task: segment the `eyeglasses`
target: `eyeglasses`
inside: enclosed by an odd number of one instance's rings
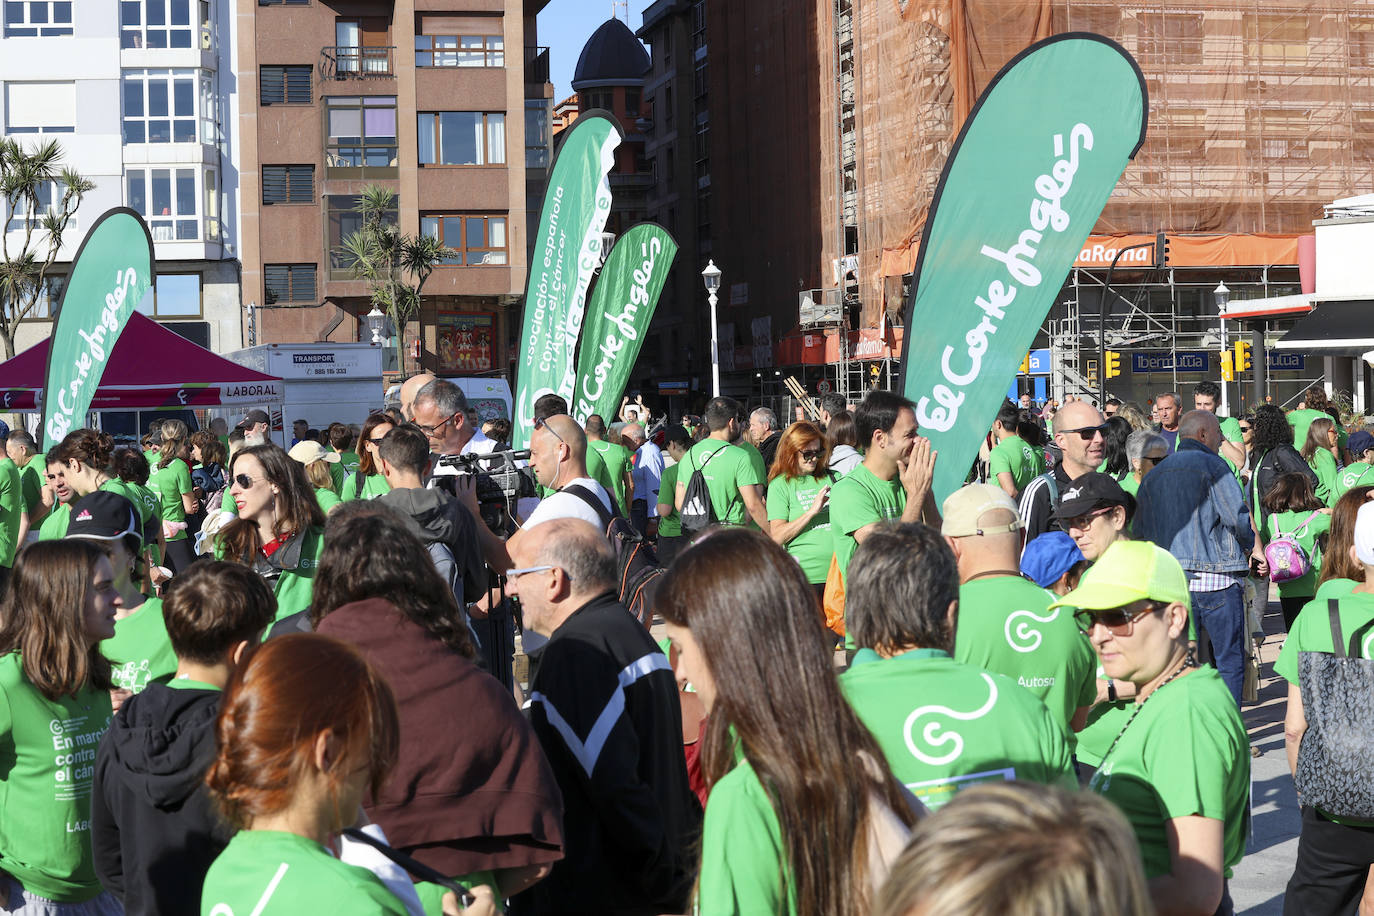
[[[547,571],[562,568],[552,565],[541,565],[531,567],[508,570],[505,575],[507,580],[512,580],[526,574]],[[567,575],[565,570],[565,577],[572,582],[572,577]]]
[[[439,431],[451,423],[458,414],[454,413],[439,424],[432,426],[421,424],[416,424],[419,429],[428,436],[433,436],[437,435]]]
[[[234,476],[233,480],[243,489],[248,489],[252,487],[255,481],[265,479],[261,477],[254,478],[246,474],[241,473]]]
[[[1074,619],[1079,628],[1085,635],[1090,634],[1094,625],[1100,624],[1116,636],[1128,636],[1132,634],[1134,623],[1137,619],[1168,607],[1166,603],[1146,601],[1145,606],[1130,610],[1129,605],[1111,609],[1079,609],[1074,612]]]
[[[545,418],[536,418],[533,425],[534,430],[546,430],[552,435],[561,443],[567,446],[567,443],[547,422]]]
[[[1104,435],[1105,426],[1087,426],[1059,431],[1055,434],[1061,434],[1065,435],[1076,434],[1084,441],[1090,441],[1098,435]]]
[[[1145,461],[1147,460],[1156,464],[1165,459],[1167,455],[1158,456],[1150,455],[1142,455],[1140,460]]]
[[[1086,514],[1068,519],[1066,519],[1064,523],[1068,529],[1075,529],[1085,531],[1090,527],[1093,521],[1097,518],[1112,512],[1115,506],[1095,510]]]
[[[823,451],[819,449],[814,449],[812,450],[804,450],[800,451],[800,457],[804,460],[815,460],[819,458]]]

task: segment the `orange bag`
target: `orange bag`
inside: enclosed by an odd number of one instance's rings
[[[845,587],[843,575],[836,557],[833,555],[823,594],[823,610],[825,625],[838,636],[845,636]]]

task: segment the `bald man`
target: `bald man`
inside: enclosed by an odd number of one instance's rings
[[[427,372],[422,372],[409,378],[402,384],[399,394],[400,408],[404,418],[409,421],[414,421],[413,407],[417,394],[426,386],[437,378],[432,374]]]
[[[1063,529],[1052,513],[1060,493],[1068,488],[1074,479],[1097,469],[1105,458],[1105,447],[1102,427],[1105,422],[1100,412],[1088,402],[1074,400],[1066,402],[1053,418],[1054,441],[1061,451],[1062,457],[1052,470],[1037,477],[1027,484],[1020,497],[1019,514],[1024,524],[1026,544],[1047,531]]]
[[[644,427],[638,423],[629,423],[622,429],[622,443],[634,453],[632,476],[634,497],[630,507],[630,519],[637,531],[647,536],[655,536],[657,525],[657,504],[659,500],[661,481],[665,465],[662,450],[653,442],[646,438]]]
[[[584,521],[561,517],[528,530],[510,550],[517,567],[508,573],[508,591],[519,596],[526,632],[546,636],[530,686],[530,720],[563,795],[564,859],[554,864],[550,876],[518,897],[519,911],[549,914],[587,913],[588,901],[597,901],[596,911],[610,913],[685,913],[691,887],[690,850],[700,822],[700,808],[689,787],[682,748],[681,717],[676,681],[669,663],[642,625],[615,599],[617,563],[601,531]]]
[[[589,475],[586,464],[587,442],[583,428],[570,416],[558,414],[546,418],[535,427],[530,438],[530,465],[540,485],[555,492],[541,500],[518,531],[508,540],[508,547],[513,559],[517,544],[526,538],[532,529],[557,519],[579,519],[601,530],[604,536],[606,521],[612,512],[611,498],[604,487]]]
[[[1249,574],[1252,558],[1258,566],[1264,562],[1241,488],[1225,462],[1217,454],[1222,438],[1217,417],[1204,409],[1186,413],[1178,423],[1178,448],[1145,476],[1137,495],[1138,507],[1131,528],[1136,539],[1149,540],[1172,553],[1188,575],[1194,623],[1209,636],[1216,667],[1239,705],[1245,666],[1243,580]]]

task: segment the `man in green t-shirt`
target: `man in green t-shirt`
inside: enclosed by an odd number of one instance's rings
[[[981,782],[1018,780],[1076,788],[1069,747],[1062,727],[1041,701],[1006,677],[952,659],[959,608],[959,577],[955,555],[934,529],[915,523],[877,530],[859,547],[851,561],[846,594],[847,618],[859,650],[840,682],[856,713],[876,738],[894,775],[932,810],[944,804],[958,791]]]
[[[767,511],[759,490],[763,482],[748,454],[730,443],[739,437],[738,404],[733,398],[717,397],[708,402],[704,419],[710,434],[691,448],[680,463],[675,484],[674,507],[681,513],[688,484],[696,470],[700,469],[708,490],[712,512],[720,524],[738,526],[751,522],[761,530],[768,531]]]
[[[18,466],[7,455],[0,459],[0,595],[6,590],[10,572],[14,564],[22,535],[27,534],[28,516],[24,502],[22,483]]]
[[[1246,455],[1243,443],[1243,436],[1238,420],[1234,418],[1219,419],[1223,440],[1217,452],[1230,465],[1233,471],[1244,466],[1246,461]],[[1193,394],[1194,408],[1216,414],[1220,402],[1221,390],[1217,383],[1210,381],[1203,381],[1194,388]]]
[[[599,459],[599,469],[593,469],[590,460],[587,468],[592,475],[614,498],[621,514],[629,518],[630,504],[634,497],[631,454],[622,444],[606,440],[607,427],[602,416],[594,414],[589,416],[585,425],[588,454],[596,454]]]
[[[1015,500],[1031,480],[1045,472],[1044,451],[1038,451],[1018,435],[1020,412],[1010,401],[1006,401],[993,424],[993,432],[998,441],[989,454],[989,481],[997,484]]]
[[[665,567],[669,565],[683,544],[680,517],[674,505],[674,497],[680,464],[692,446],[691,436],[681,424],[666,427],[664,453],[673,463],[666,463],[662,473],[657,506],[658,525],[657,534],[657,554],[660,561]]]
[[[21,546],[47,513],[48,509],[42,502],[42,491],[45,481],[45,457],[39,452],[32,436],[25,430],[17,429],[10,432],[6,442],[6,452],[19,469],[27,521],[20,534],[19,541]]]
[[[943,504],[944,523],[941,531],[957,557],[960,579],[960,607],[954,656],[959,661],[1006,675],[1041,699],[1067,734],[1081,727],[1097,695],[1096,673],[1097,661],[1091,646],[1066,609],[1047,609],[1056,596],[1022,577],[1018,568],[1021,551],[1021,524],[1014,502],[999,488],[984,484],[971,484],[953,493]]]

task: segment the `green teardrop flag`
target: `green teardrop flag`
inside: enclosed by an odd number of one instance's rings
[[[84,425],[87,412],[114,346],[134,309],[154,282],[153,242],[148,228],[137,211],[121,207],[105,211],[88,231],[76,255],[69,278],[61,297],[51,335],[42,404],[42,448],[50,448],[62,440],[69,432]]]
[[[593,414],[611,418],[617,413],[618,401],[637,359],[678,246],[664,227],[652,222],[634,225],[614,245],[593,288],[578,352],[575,398],[570,407],[575,418],[582,424]]]
[[[947,162],[928,214],[907,310],[902,362],[902,390],[915,404],[920,432],[939,454],[932,491],[940,501],[962,484],[1020,363],[1129,160],[1144,142],[1148,108],[1144,78],[1132,57],[1115,42],[1090,33],[1066,33],[1035,44],[1012,60],[990,83],[963,128]]]
[[[523,311],[523,325],[518,362],[512,438],[516,449],[526,446],[533,426],[534,400],[547,393],[556,393],[572,401],[574,379],[573,364],[588,288],[600,260],[601,234],[612,206],[608,174],[614,163],[614,153],[624,134],[614,116],[598,109],[581,115],[567,132],[552,164],[531,261]]]

